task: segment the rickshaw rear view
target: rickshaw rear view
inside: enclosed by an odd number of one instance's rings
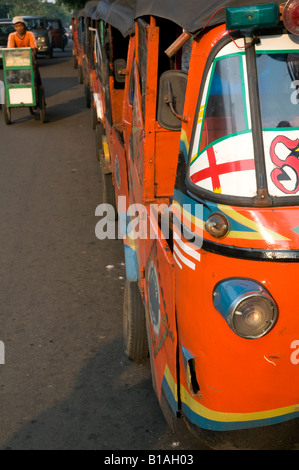
[[[12,108],[28,107],[32,115],[39,107],[40,119],[43,124],[46,119],[46,110],[45,95],[43,86],[37,84],[37,82],[34,71],[32,52],[31,48],[17,48],[9,49],[2,49],[5,89],[5,102],[3,106],[4,116],[6,124],[11,124],[12,112]]]

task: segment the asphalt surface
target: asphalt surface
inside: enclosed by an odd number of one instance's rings
[[[122,303],[125,272],[122,241],[118,240],[98,240],[95,235],[95,209],[102,201],[100,168],[96,157],[95,134],[91,124],[91,111],[86,108],[82,85],[78,82],[77,71],[72,67],[71,43],[64,53],[55,49],[53,60],[39,59],[40,71],[46,94],[47,108],[47,122],[43,124],[29,114],[27,109],[12,110],[12,125],[6,126],[0,110],[0,183],[1,205],[0,232],[0,340],[5,347],[5,364],[0,364],[0,449],[35,450],[101,450],[107,452],[137,450],[207,450],[202,444],[189,433],[173,433],[166,423],[153,390],[149,363],[135,364],[128,360],[124,353],[122,330]],[[4,73],[0,69],[0,80]]]

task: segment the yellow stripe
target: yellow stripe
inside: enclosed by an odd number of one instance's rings
[[[252,240],[263,240],[271,242],[279,240],[289,240],[289,239],[279,234],[256,223],[250,219],[242,215],[238,212],[229,206],[219,204],[218,206],[219,210],[233,219],[245,226],[254,230],[254,232],[244,231],[230,231],[226,237],[228,239],[235,238],[239,239]],[[178,208],[183,217],[183,220],[190,221],[197,227],[203,230],[204,228],[204,221],[197,218],[188,212],[176,201],[174,201],[173,205]]]
[[[187,138],[186,131],[182,130],[181,132],[180,139],[183,143],[184,142],[186,149],[188,155],[189,152],[189,143]]]
[[[192,165],[192,164],[195,160],[197,158],[198,154],[197,153],[191,158],[190,165]]]
[[[202,417],[211,420],[219,422],[224,422],[253,421],[267,419],[293,413],[299,411],[299,404],[270,410],[264,411],[245,413],[236,413],[220,412],[209,409],[198,402],[193,398],[185,388],[181,385],[180,389],[181,393],[181,398],[182,402],[186,404],[193,412]]]
[[[197,123],[201,123],[202,121],[203,116],[204,112],[205,105],[202,105],[200,108],[200,110],[198,115],[198,119]]]
[[[175,400],[178,401],[177,386],[173,377],[171,373],[167,364],[165,365],[164,376],[165,378],[171,391],[173,395]]]
[[[181,401],[190,408],[196,414],[206,419],[219,422],[224,422],[253,421],[273,418],[288,414],[291,414],[299,411],[299,404],[279,408],[270,410],[256,412],[242,413],[234,413],[214,411],[201,404],[191,396],[184,386],[180,385]],[[164,376],[176,401],[177,401],[177,388],[172,375],[167,365],[165,365]]]
[[[195,227],[201,229],[199,230],[203,230],[204,226],[204,221],[198,218],[191,214],[182,207],[177,201],[173,201],[173,206],[178,209],[178,210],[182,216],[180,219],[186,226],[185,221],[191,222]],[[200,235],[202,235],[202,232],[200,232]],[[189,226],[190,227],[191,223]],[[196,232],[197,234],[197,229]]]
[[[256,223],[250,219],[242,215],[238,212],[229,206],[219,204],[218,206],[220,210],[231,218],[253,230],[257,233],[252,234],[248,232],[233,231],[229,233],[228,237],[254,239],[261,239],[268,240],[269,238],[272,240],[289,240],[289,239],[271,230],[266,228],[261,225]],[[246,236],[243,235],[246,234]]]

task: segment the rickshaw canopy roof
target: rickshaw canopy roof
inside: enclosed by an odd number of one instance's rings
[[[85,17],[87,17],[91,18],[97,6],[98,2],[97,0],[93,0],[95,1],[91,1],[87,2],[84,9]]]
[[[77,11],[73,11],[71,17],[75,19],[78,18],[79,14],[79,10],[75,10]]]
[[[256,0],[226,0],[222,1],[214,0],[207,2],[203,0],[101,0],[97,2],[90,1],[86,5],[84,10],[89,9],[89,16],[96,20],[102,20],[116,28],[126,37],[134,31],[134,20],[140,17],[147,16],[155,16],[170,20],[180,26],[190,34],[194,34],[199,31],[207,24],[210,26],[223,23],[226,17],[225,7],[247,6],[257,4],[267,4],[272,3],[281,4],[281,0]],[[96,7],[93,6],[96,2]]]
[[[147,15],[156,16],[170,20],[182,27],[188,33],[193,34],[201,30],[207,23],[211,26],[217,24],[224,23],[226,15],[225,7],[248,6],[258,4],[265,4],[274,3],[281,4],[281,0],[256,0],[228,0],[224,1],[214,0],[185,0],[136,0],[135,18],[141,17]]]
[[[122,34],[125,37],[130,34],[134,31],[134,24],[135,14],[136,0],[100,0],[93,14],[93,19],[98,20],[102,20],[119,30]]]

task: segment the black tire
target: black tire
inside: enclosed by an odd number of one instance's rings
[[[78,80],[79,84],[83,84],[83,71],[82,66],[79,66],[78,64]]]
[[[10,108],[5,104],[7,103],[3,104],[3,110],[4,118],[6,125],[10,125],[11,123],[11,108]]]
[[[98,122],[97,115],[97,111],[95,107],[93,97],[91,92],[91,116],[92,126],[93,130],[95,130],[97,126]]]
[[[85,97],[86,107],[89,108],[91,107],[91,93],[89,87],[86,85],[84,85],[84,93]]]
[[[74,69],[77,69],[78,68],[78,64],[77,59],[75,55],[73,55],[73,65]]]
[[[40,115],[40,119],[42,123],[45,123],[46,121],[46,109],[45,98],[45,94],[43,86],[42,85],[39,89],[39,101]]]
[[[136,362],[143,361],[149,357],[149,352],[146,325],[145,310],[137,281],[129,281],[127,280],[125,285],[123,309],[123,322],[124,342],[125,352],[128,358]]]
[[[118,214],[115,195],[115,190],[112,179],[112,175],[111,173],[107,174],[102,174],[102,199],[104,204],[108,204],[112,206],[114,210],[114,219],[112,220],[117,220],[118,218]]]
[[[102,123],[100,122],[98,122],[95,128],[96,142],[96,147],[97,157],[100,162],[101,162],[101,157],[103,149],[102,138],[105,132],[104,133],[104,128]]]

